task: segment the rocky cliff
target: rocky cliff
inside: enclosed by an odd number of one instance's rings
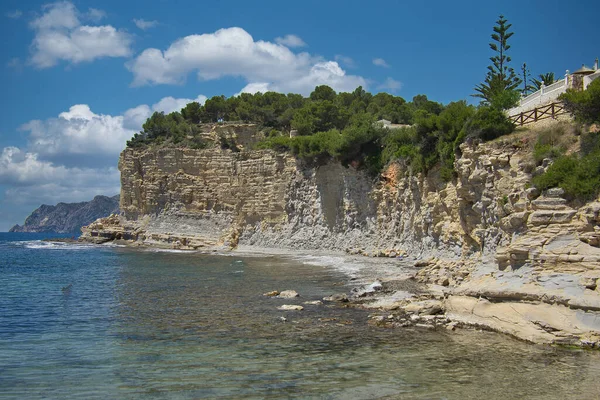
[[[409,254],[420,260],[415,267],[414,278],[436,289],[444,311],[455,321],[483,326],[536,342],[598,343],[600,339],[600,294],[597,283],[600,278],[600,201],[577,206],[567,204],[559,188],[540,194],[530,184],[532,175],[543,171],[547,163],[537,168],[532,159],[530,137],[519,134],[488,143],[464,143],[455,165],[456,180],[444,183],[435,170],[426,175],[413,175],[403,163],[391,164],[377,180],[358,170],[333,162],[323,165],[309,165],[287,154],[270,151],[234,151],[215,148],[199,150],[177,148],[127,149],[121,154],[121,215],[100,220],[83,229],[85,240],[100,242],[116,238],[134,243],[194,249],[247,245],[273,248],[338,250],[369,256],[393,256]]]
[[[92,200],[88,202],[72,203],[59,203],[55,206],[49,205],[43,205],[36,209],[31,214],[25,221],[23,225],[16,225],[11,228],[9,232],[41,232],[64,233],[71,233],[79,235],[81,231],[81,227],[89,224],[99,218],[105,217],[118,212],[119,208],[119,195],[111,197],[103,196],[97,196]]]

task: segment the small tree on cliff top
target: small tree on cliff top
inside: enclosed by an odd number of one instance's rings
[[[488,71],[484,82],[475,87],[476,92],[473,96],[483,99],[484,102],[498,108],[510,108],[518,100],[518,96],[514,96],[511,92],[515,92],[521,81],[511,66],[510,68],[511,57],[506,54],[510,47],[508,40],[514,33],[508,31],[513,24],[507,24],[507,20],[501,14],[493,29],[494,32],[491,37],[493,41],[488,45],[496,54],[490,58],[492,64],[487,67]]]

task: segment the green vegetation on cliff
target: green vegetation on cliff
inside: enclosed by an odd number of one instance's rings
[[[546,172],[533,178],[533,184],[541,190],[553,187],[560,187],[564,189],[567,196],[573,199],[584,201],[593,199],[600,194],[600,133],[597,129],[580,135],[580,147],[579,152],[565,155],[566,148],[560,141],[563,132],[557,131],[549,131],[540,136],[534,150],[534,156],[538,162],[545,158],[552,159],[553,163],[549,167]],[[590,124],[600,122],[600,79],[595,79],[585,91],[577,91],[569,90],[560,97],[566,109],[574,116],[575,120],[583,124]]]
[[[202,149],[210,144],[201,134],[200,123],[242,122],[256,124],[262,127],[267,136],[257,147],[291,152],[298,157],[312,161],[318,161],[333,158],[343,163],[363,167],[376,175],[389,162],[402,159],[409,164],[413,172],[425,172],[439,164],[443,179],[450,180],[454,174],[454,160],[460,145],[465,139],[476,138],[490,140],[513,131],[515,127],[502,112],[518,100],[516,88],[520,81],[509,64],[511,60],[507,53],[510,48],[507,41],[513,34],[506,19],[500,15],[489,46],[494,52],[485,81],[475,88],[483,102],[480,107],[471,106],[464,101],[453,102],[445,106],[430,100],[424,95],[416,95],[409,103],[401,97],[385,93],[372,94],[359,87],[351,93],[337,93],[326,85],[317,86],[307,99],[299,94],[284,94],[273,92],[251,94],[245,93],[233,97],[217,96],[207,100],[203,106],[196,102],[190,103],[180,111],[168,114],[154,113],[143,126],[143,130],[127,142],[128,148],[165,143],[170,143]],[[236,143],[229,139],[218,142],[224,148],[237,149]]]
[[[385,93],[371,94],[359,87],[353,93],[337,93],[328,86],[317,86],[308,98],[295,94],[286,95],[273,92],[240,95],[228,98],[217,96],[207,100],[205,104],[191,103],[180,111],[167,114],[155,113],[144,123],[143,130],[127,142],[129,148],[155,144],[172,143],[200,149],[209,145],[200,135],[200,123],[241,122],[259,124],[268,135],[257,147],[291,152],[299,158],[315,161],[333,158],[343,163],[364,167],[375,175],[390,161],[401,159],[407,161],[415,172],[426,171],[440,163],[443,177],[451,180],[455,155],[460,143],[468,137],[489,140],[512,131],[514,127],[499,109],[486,106],[477,108],[460,101],[444,105],[431,101],[424,95],[415,96],[410,103],[402,98]]]

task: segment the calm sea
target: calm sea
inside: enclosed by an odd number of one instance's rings
[[[473,331],[456,332],[377,328],[366,325],[368,312],[333,305],[305,305],[304,311],[288,312],[276,310],[281,304],[298,304],[350,289],[347,278],[339,267],[309,265],[301,258],[223,256],[41,242],[42,235],[0,233],[0,398],[7,399],[160,399],[245,398],[269,399],[292,398],[349,399],[399,398],[432,399],[533,399],[598,398],[600,391],[600,353],[530,345],[497,334]],[[292,300],[265,298],[264,291],[294,289],[302,296]]]

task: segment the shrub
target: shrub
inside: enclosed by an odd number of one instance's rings
[[[596,152],[586,156],[579,158],[575,156],[564,156],[557,159],[547,170],[544,174],[534,177],[533,182],[536,187],[543,190],[553,187],[559,187],[565,190],[566,195],[571,199],[576,199],[584,201],[591,200],[597,195],[600,190],[600,152]]]
[[[583,91],[579,91],[569,90],[558,98],[563,101],[565,109],[573,115],[577,121],[584,123],[589,123],[600,122],[600,79],[596,79]]]
[[[547,170],[544,174],[533,178],[533,183],[540,189],[546,189],[552,187],[561,187],[570,198],[584,201],[591,200],[600,193],[600,139],[598,133],[589,133],[582,136],[582,150],[580,155],[560,156],[555,161]]]
[[[565,154],[565,148],[558,146],[554,146],[547,144],[540,144],[539,142],[535,144],[534,149],[533,155],[537,165],[540,165],[544,159],[550,159],[554,160]]]
[[[479,108],[473,117],[465,125],[465,131],[466,137],[474,137],[479,138],[485,141],[491,140],[510,133],[514,131],[515,126],[500,109],[484,106]]]

